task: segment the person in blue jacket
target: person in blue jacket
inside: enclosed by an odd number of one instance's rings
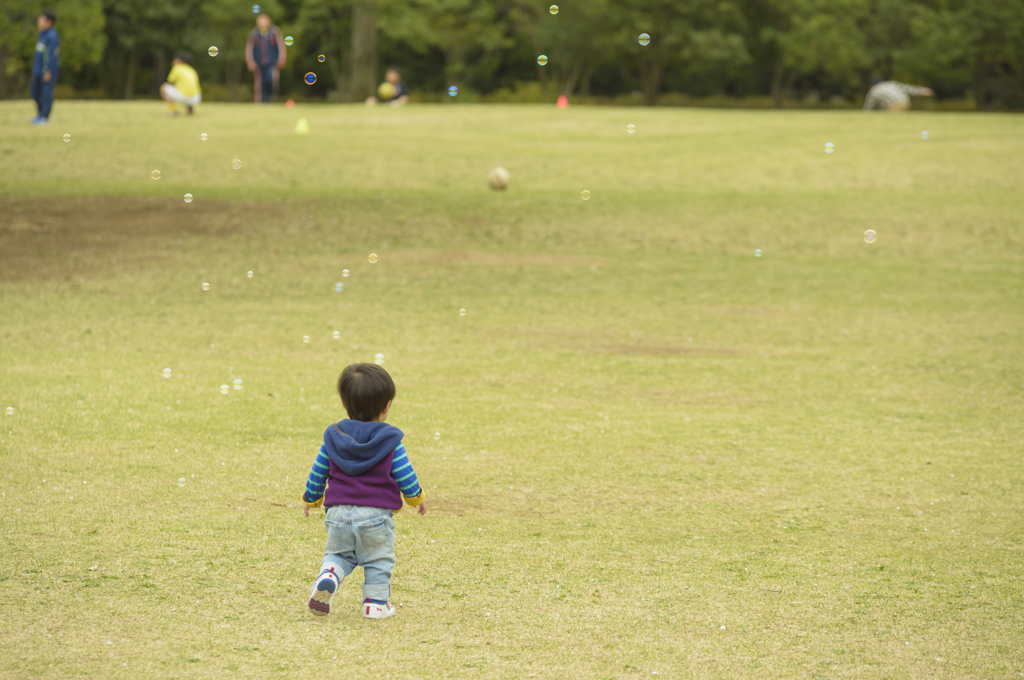
[[[34,57],[30,87],[31,95],[38,108],[37,116],[30,122],[35,125],[44,125],[48,123],[54,96],[54,88],[58,75],[60,51],[59,37],[54,26],[56,15],[52,9],[43,9],[37,18],[37,26],[39,34]]]

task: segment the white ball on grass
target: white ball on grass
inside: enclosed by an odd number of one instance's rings
[[[496,167],[489,172],[488,177],[488,183],[491,188],[495,190],[503,190],[508,187],[510,180],[510,175],[508,171],[501,167]]]

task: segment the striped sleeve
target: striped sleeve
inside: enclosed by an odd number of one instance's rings
[[[314,507],[319,507],[322,503],[328,475],[330,467],[329,459],[324,445],[322,445],[315,460],[308,478],[302,500],[307,506]]]
[[[396,447],[392,464],[391,475],[397,483],[405,499],[413,505],[417,505],[422,499],[422,490],[403,443],[401,443]]]
[[[911,85],[902,83],[896,83],[896,85],[906,93],[910,95],[919,96],[924,96],[928,92],[928,88],[920,86]]]

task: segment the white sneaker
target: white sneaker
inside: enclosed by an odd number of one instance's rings
[[[312,588],[308,606],[314,615],[321,616],[327,616],[330,612],[330,606],[333,596],[337,590],[340,584],[332,569],[330,571],[322,573],[315,582]]]
[[[396,613],[396,608],[389,602],[383,605],[370,602],[369,599],[365,599],[363,605],[363,618],[377,619],[390,617]]]

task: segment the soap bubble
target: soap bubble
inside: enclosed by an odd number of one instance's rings
[[[929,137],[929,133],[927,130],[923,130],[920,134],[921,134],[921,139],[926,141]],[[64,136],[67,137],[67,135]],[[67,139],[64,140],[67,141]]]
[[[233,388],[236,390],[242,390],[243,388],[243,380],[239,378],[237,378],[233,380]]]
[[[232,166],[235,170],[240,169],[241,165],[241,161],[238,159],[236,159],[232,161]]]
[[[461,316],[465,316],[466,314],[466,310],[463,308],[459,310],[459,315]]]
[[[193,197],[191,193],[188,193],[184,194],[184,201],[187,203],[191,203],[193,199]]]
[[[71,134],[65,133],[62,138],[64,142],[70,142],[71,138]]]
[[[201,288],[202,286],[202,290],[207,291],[209,290],[210,286],[211,285],[207,282],[203,282]]]
[[[252,8],[253,13],[259,13],[260,11],[260,6],[258,5],[253,5]]]
[[[824,146],[824,151],[829,154],[834,152],[834,144],[831,142],[827,142]]]
[[[309,72],[304,77],[306,84],[311,85],[315,84],[317,78],[315,73]]]
[[[350,272],[349,271],[348,269],[343,269],[342,272],[342,276],[344,277],[348,277]]]
[[[10,416],[14,414],[14,408],[9,406],[10,407],[6,407],[5,411],[6,415]]]
[[[547,56],[542,54],[542,55],[538,56],[537,61],[538,64],[542,66],[546,65],[548,62],[548,60]]]
[[[638,40],[640,45],[645,46],[650,43],[650,38],[649,34],[645,33],[640,33]]]
[[[186,483],[186,479],[184,478],[179,478],[178,481],[178,486],[180,487],[184,487]]]
[[[864,236],[864,241],[867,243],[874,243],[876,239],[876,234],[875,230],[868,229],[870,230],[865,231]]]
[[[221,385],[220,388],[221,393],[225,395],[229,393],[230,389],[229,385],[224,384],[226,385]]]
[[[248,278],[252,278],[254,274],[253,271],[247,271],[247,276]]]
[[[162,372],[163,377],[168,378],[170,378],[172,374],[172,369],[168,368],[164,368]]]
[[[384,362],[384,355],[381,353],[377,353],[374,357],[374,363],[378,365],[382,365]]]
[[[449,96],[453,97],[457,96],[458,92],[458,87],[453,85],[448,88],[448,92]]]
[[[339,340],[341,335],[339,331],[334,331],[332,335],[333,338],[337,340],[338,338]]]
[[[371,253],[368,258],[370,263],[376,263],[378,258],[376,254]]]
[[[334,288],[335,286],[335,291],[339,293],[343,291],[343,283],[341,282],[336,282]]]
[[[587,190],[583,190],[581,193],[581,197],[583,201],[589,200],[590,196],[590,192]]]
[[[435,432],[434,435],[433,434],[435,440],[439,440],[441,436],[440,432]]]
[[[628,124],[626,128],[626,129],[629,134],[633,134],[635,131],[635,125],[631,124]]]
[[[553,15],[555,15],[558,13],[559,9],[557,5],[551,5],[549,8],[549,12]]]
[[[285,45],[290,46],[293,44],[294,40],[292,36],[286,36],[284,40],[285,44]]]
[[[304,335],[302,339],[303,343],[308,343],[310,339],[308,335]]]
[[[151,172],[151,176],[153,180],[159,180],[161,176],[161,172],[158,170],[154,170]]]
[[[755,249],[754,253],[755,255],[755,257],[761,257],[762,255],[762,250],[760,249]]]
[[[208,137],[208,134],[204,132],[205,133],[201,133],[200,138],[203,141],[207,141]]]
[[[325,60],[325,55],[322,54],[318,56],[318,61],[320,62],[324,62]]]
[[[208,50],[208,54],[212,57],[214,57],[218,55],[219,51],[217,47],[215,46],[211,46]]]

